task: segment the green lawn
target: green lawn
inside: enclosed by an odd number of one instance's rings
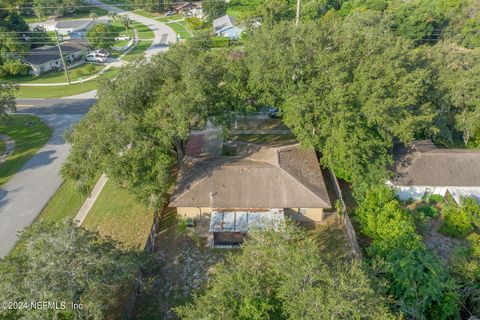
[[[77,10],[78,11],[73,14],[66,14],[63,16],[57,18],[57,20],[83,19],[87,19],[90,18],[90,14],[93,12],[98,16],[96,17],[104,16],[108,15],[108,11],[98,7],[84,7],[86,8],[81,8]],[[23,16],[23,19],[28,23],[30,23],[43,22],[47,20],[47,17],[41,17],[41,18],[34,16]]]
[[[4,141],[2,140],[0,140],[0,155],[4,155],[3,154],[5,151],[6,145]]]
[[[0,120],[0,133],[6,134],[15,141],[15,147],[13,152],[4,163],[0,165],[0,186],[6,183],[49,139],[52,133],[51,129],[37,117],[28,115],[12,115],[6,120]]]
[[[163,16],[158,16],[154,19],[161,22],[166,22],[173,21],[177,20],[184,19],[183,15],[176,14],[171,16],[167,16],[161,15]]]
[[[165,15],[159,12],[151,12],[141,9],[136,9],[138,10],[134,10],[134,13],[138,14],[145,17],[154,19],[157,18],[162,17]]]
[[[173,23],[168,23],[169,28],[170,27],[179,35],[181,39],[188,39],[192,37],[192,36],[185,26],[186,25],[176,22],[171,22]]]
[[[51,71],[53,72],[48,72],[39,76],[30,75],[10,77],[5,79],[6,82],[24,84],[42,84],[57,83],[61,83],[68,82],[64,71]],[[85,78],[96,74],[105,67],[103,65],[89,64],[84,64],[67,70],[72,81],[77,81],[80,77]]]
[[[97,231],[104,236],[108,236],[120,242],[124,246],[128,248],[137,248],[143,250],[145,244],[153,222],[153,210],[138,202],[136,198],[128,191],[119,187],[112,181],[108,181],[96,201],[84,222],[83,226],[91,230]]]
[[[70,180],[65,180],[43,210],[38,218],[39,222],[55,223],[64,219],[67,218],[73,219],[82,205],[86,198],[86,197],[76,186],[74,181]]]
[[[100,77],[93,80],[84,82],[85,83],[80,84],[57,86],[51,86],[27,87],[21,86],[16,93],[16,98],[55,98],[74,95],[83,93],[97,89],[99,85],[100,78],[105,77],[113,77],[119,69],[111,68],[105,74]]]
[[[154,36],[154,32],[147,26],[136,22],[132,24],[134,28],[137,29],[139,41],[135,47],[126,55],[124,56],[123,60],[128,61],[132,61],[138,58],[143,56],[145,50],[149,48],[153,41]]]

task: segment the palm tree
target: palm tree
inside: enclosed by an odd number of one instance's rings
[[[132,26],[131,25],[131,21],[129,17],[125,15],[123,15],[122,17],[121,15],[121,20],[120,22],[125,26],[126,32],[128,31],[128,27]]]
[[[97,16],[98,15],[94,12],[91,12],[90,14],[90,18],[94,20],[96,20]]]
[[[108,13],[109,18],[111,18],[115,23],[118,17],[118,13],[113,11],[112,11]]]

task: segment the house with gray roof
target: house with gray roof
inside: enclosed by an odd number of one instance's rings
[[[235,22],[234,18],[228,15],[223,16],[213,20],[213,26],[215,35],[228,38],[232,40],[239,39],[244,30],[241,28],[235,25]]]
[[[169,206],[176,208],[178,215],[188,219],[209,221],[209,231],[212,236],[214,245],[236,244],[241,243],[249,230],[268,227],[283,228],[285,215],[301,221],[320,222],[324,219],[324,210],[332,208],[329,194],[314,150],[300,148],[299,144],[293,144],[278,146],[237,143],[235,156],[201,157],[185,157],[178,176],[175,189]]]
[[[44,46],[33,49],[28,52],[23,59],[23,62],[30,66],[32,74],[37,75],[50,71],[63,69],[63,66],[58,46]],[[67,65],[83,60],[83,56],[89,51],[89,46],[87,41],[82,39],[74,39],[61,43],[60,45]]]
[[[71,39],[78,39],[85,38],[87,31],[98,24],[109,24],[110,22],[109,20],[89,19],[77,19],[75,20],[61,20],[57,22],[55,28],[59,34],[63,36],[67,36]]]
[[[458,205],[463,197],[474,197],[480,201],[480,150],[466,149],[445,149],[439,148],[433,144],[431,140],[416,141],[410,146],[398,149],[395,154],[395,160],[394,177],[387,184],[392,186],[401,200],[407,200],[409,199],[418,200],[426,196],[433,194],[444,196],[450,194]]]

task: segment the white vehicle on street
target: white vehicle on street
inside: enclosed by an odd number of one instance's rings
[[[101,63],[105,63],[107,59],[107,57],[106,56],[102,56],[98,54],[95,54],[91,53],[86,56],[86,60],[89,61]]]

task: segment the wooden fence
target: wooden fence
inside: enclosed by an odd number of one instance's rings
[[[353,225],[346,209],[346,205],[344,201],[341,189],[337,179],[333,172],[330,169],[329,171],[334,187],[334,191],[340,202],[341,206],[342,216],[346,231],[348,241],[352,251],[352,253],[357,259],[362,259],[363,257],[356,235]]]

